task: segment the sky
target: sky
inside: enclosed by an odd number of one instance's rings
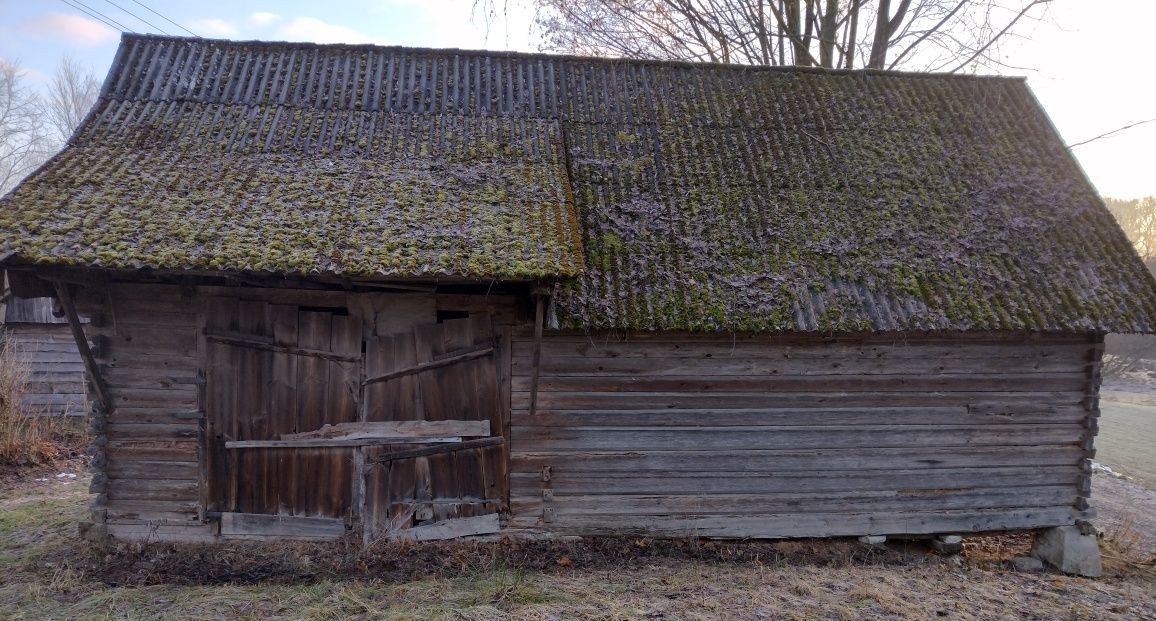
[[[475,0],[320,0],[300,1],[230,0],[0,0],[0,58],[19,62],[33,82],[43,85],[64,53],[90,66],[99,78],[105,76],[119,41],[118,27],[138,32],[188,34],[172,21],[200,36],[217,38],[359,43],[476,49],[537,51],[540,40],[533,29],[528,0],[510,0],[508,20],[490,20],[473,9]],[[1150,25],[1156,21],[1156,0],[1052,0],[1045,19],[1023,31],[1026,39],[1013,41],[1001,48],[1007,63],[1022,69],[1003,69],[1001,73],[1024,76],[1068,144],[1080,142],[1130,123],[1156,118],[1156,70],[1151,67]],[[1155,121],[1073,149],[1083,168],[1102,194],[1126,199],[1156,194],[1156,125]],[[79,9],[86,8],[117,24],[115,29]],[[129,15],[122,8],[138,15],[144,22]]]

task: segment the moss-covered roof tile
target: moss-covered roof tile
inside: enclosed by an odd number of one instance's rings
[[[1020,79],[698,65],[445,50],[215,41],[127,35],[95,111],[63,153],[2,201],[0,236],[24,261],[124,268],[204,269],[420,277],[559,278],[555,310],[563,328],[718,331],[1003,330],[1148,331],[1156,326],[1156,285]]]

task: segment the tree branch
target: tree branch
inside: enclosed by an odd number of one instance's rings
[[[1085,145],[1100,139],[1106,138],[1123,131],[1132,128],[1149,123],[1156,122],[1156,117],[1136,122],[1131,122],[1120,127],[1083,141],[1067,145],[1067,149],[1073,149],[1077,147]]]

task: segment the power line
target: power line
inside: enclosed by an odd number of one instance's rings
[[[131,1],[180,29],[195,37],[201,38],[200,36],[162,14],[154,10],[148,6],[137,0],[131,0]]]
[[[81,11],[116,30],[131,32],[136,32],[122,24],[85,4],[80,0],[60,0],[60,1],[73,8]]]
[[[134,18],[139,21],[167,36],[171,36],[170,34],[161,28],[119,5],[111,0],[104,0],[109,4]]]

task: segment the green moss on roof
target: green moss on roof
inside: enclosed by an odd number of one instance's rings
[[[123,268],[206,269],[419,277],[560,278],[557,317],[566,328],[716,331],[1013,330],[1148,331],[1156,327],[1156,284],[1111,218],[1021,80],[715,66],[392,48],[251,43],[127,36],[96,111],[61,155],[0,202],[0,236],[25,261]]]
[[[234,148],[218,148],[218,136],[229,125],[218,122],[205,131],[190,131],[175,144],[154,138],[157,132],[182,131],[171,127],[87,128],[67,150],[3,201],[13,208],[0,211],[0,230],[11,231],[7,244],[27,261],[126,269],[138,267],[369,276],[504,278],[526,279],[578,273],[581,255],[560,152],[557,125],[551,122],[402,115],[378,115],[344,122],[362,131],[309,135],[310,144],[296,149],[289,145],[253,152],[232,141]],[[295,110],[293,123],[274,128],[274,135],[322,125],[315,115]],[[220,108],[203,110],[204,117],[237,118],[271,116],[272,112]],[[544,148],[532,154],[532,141]]]

